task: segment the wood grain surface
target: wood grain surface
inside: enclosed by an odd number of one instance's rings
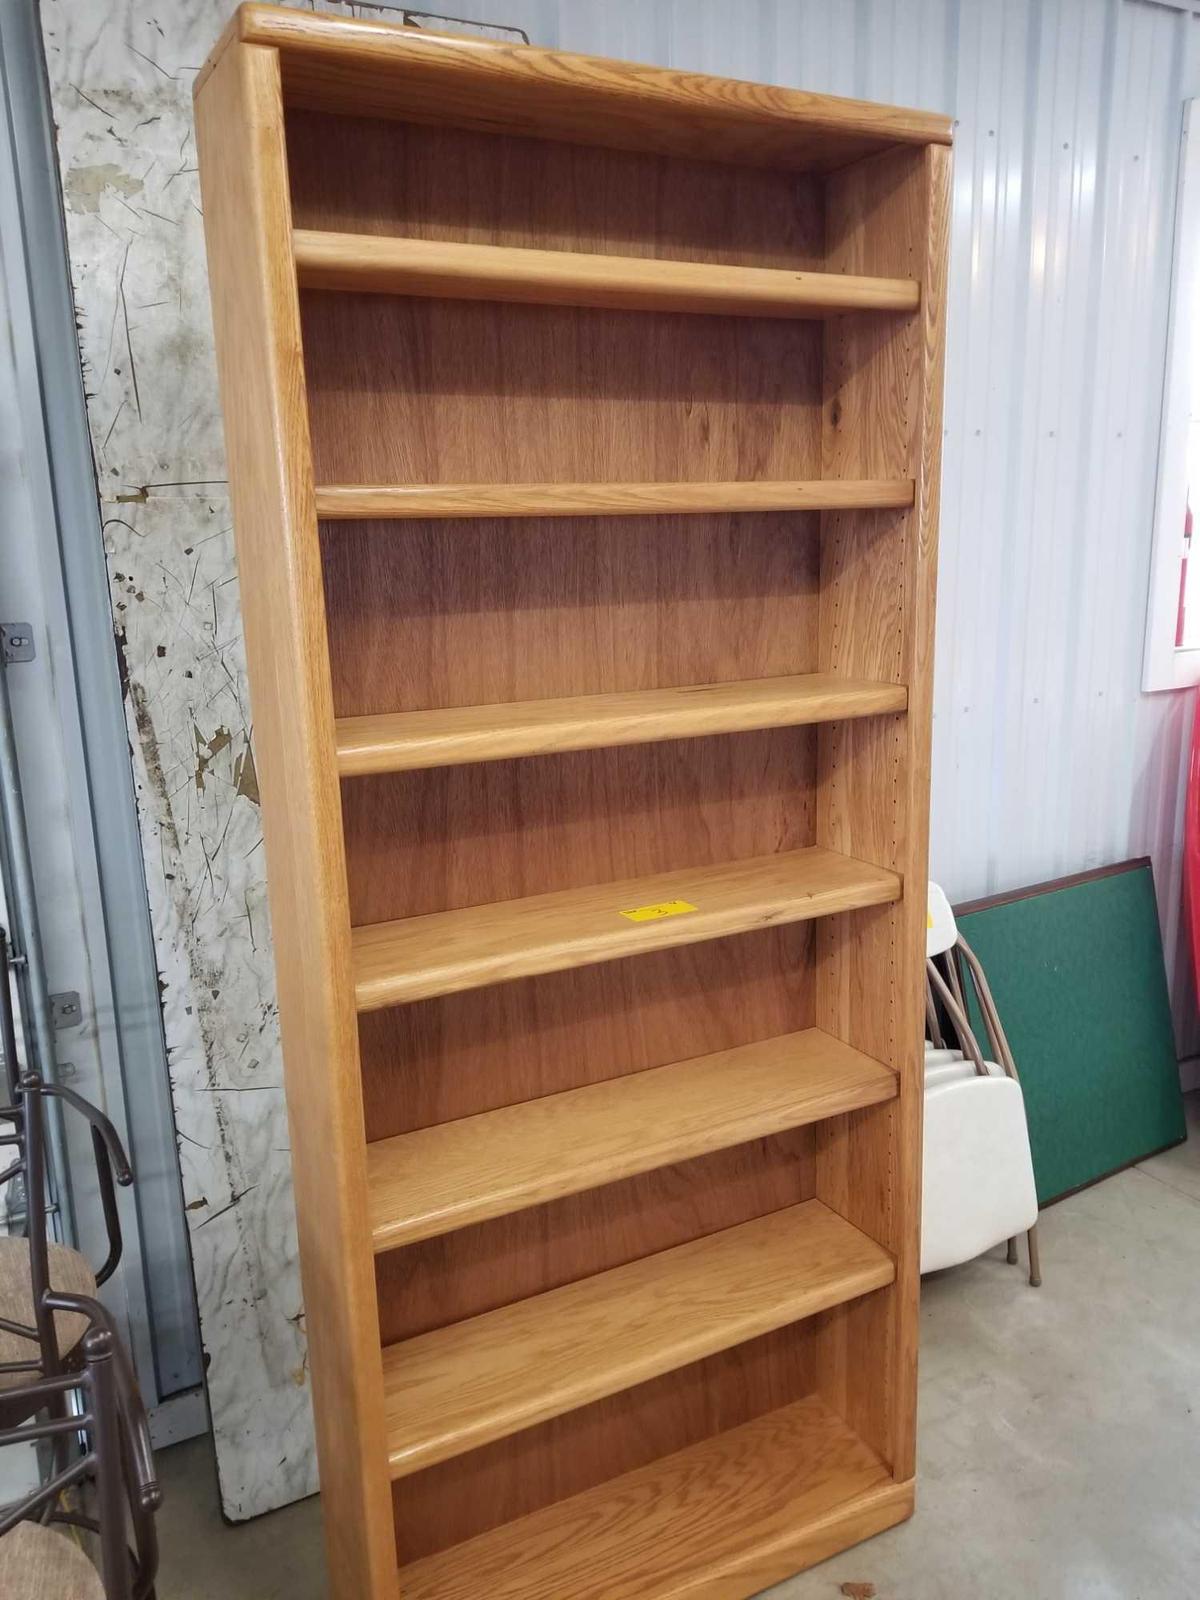
[[[913,485],[904,481],[860,480],[785,483],[762,480],[725,483],[566,483],[427,485],[318,485],[317,498],[318,514],[328,520],[635,515],[676,515],[699,512],[794,511],[865,507],[907,507],[913,503]]]
[[[819,673],[790,677],[516,703],[382,714],[337,721],[338,765],[343,777],[395,772],[595,748],[807,724],[904,710],[907,701],[904,685],[878,684]]]
[[[911,1510],[919,1179],[919,991],[948,162],[947,119],[684,74],[251,5],[241,9],[203,77],[218,307],[250,640],[271,869],[296,1138],[303,1247],[322,1292],[309,1310],[337,1592],[383,1600],[388,1455],[403,1596],[737,1600]]]
[[[818,1030],[809,1030],[548,1096],[371,1144],[368,1148],[368,1175],[374,1249],[383,1251],[556,1198],[891,1098],[897,1090],[894,1072]]]
[[[589,1489],[812,1394],[815,1386],[814,1340],[822,1322],[831,1312],[788,1326],[558,1417],[393,1483],[398,1559],[406,1563],[466,1540]]]
[[[909,280],[594,254],[298,229],[292,242],[301,287],[394,295],[630,310],[778,318],[818,318],[850,312],[911,312],[919,302],[919,284]]]
[[[811,846],[798,851],[539,895],[516,901],[471,906],[389,922],[356,926],[352,935],[357,1006],[364,1011],[586,964],[625,958],[673,946],[890,901],[901,895],[901,880],[895,873]]]
[[[782,516],[720,515],[662,519],[635,517],[413,523],[399,536],[387,523],[345,523],[324,529],[324,567],[335,700],[339,717],[768,678],[817,670],[818,517],[800,512]]]
[[[352,922],[362,925],[405,919],[444,909],[527,899],[544,893],[709,867],[809,845],[813,823],[808,797],[815,768],[816,731],[812,726],[749,731],[735,738],[720,736],[606,748],[342,780]]]
[[[366,1135],[372,1140],[680,1060],[803,1029],[813,1023],[813,923],[792,923],[716,941],[672,948],[629,961],[582,967],[359,1016]]]
[[[823,183],[812,175],[630,150],[372,118],[364,112],[330,115],[290,108],[286,119],[295,225],[303,228],[485,244],[814,271],[825,270]]]
[[[325,483],[416,483],[785,479],[817,477],[820,446],[820,338],[823,322],[631,312],[302,290],[301,300],[316,478]]]
[[[826,1399],[887,1462],[900,1480],[914,1473],[918,1318],[924,948],[933,630],[941,424],[941,386],[950,165],[945,151],[880,156],[831,179],[827,196],[831,265],[850,271],[912,271],[923,283],[922,311],[882,340],[861,326],[828,325],[825,358],[828,389],[824,449],[826,471],[910,474],[919,484],[914,510],[867,520],[857,513],[831,513],[825,522],[822,564],[821,661],[825,670],[868,672],[909,684],[909,715],[824,728],[818,733],[817,838],[902,873],[910,891],[893,908],[841,919],[818,931],[817,998],[820,1025],[898,1069],[901,1088],[897,1102],[823,1124],[817,1139],[817,1193],[890,1249],[898,1260],[896,1288],[831,1320],[818,1352],[820,1387]]]
[[[713,1600],[738,1600],[900,1520],[912,1511],[912,1484],[895,1484],[880,1459],[814,1396],[787,1406],[439,1555],[401,1568],[402,1593],[412,1600],[550,1600],[677,1600],[688,1595]]]
[[[376,1600],[394,1590],[393,1526],[385,1476],[380,1356],[375,1331],[375,1284],[363,1231],[368,1225],[346,883],[333,740],[333,713],[288,203],[278,61],[274,50],[236,44],[226,50],[196,99],[197,135],[218,360],[239,565],[269,887],[308,1341],[327,1530],[331,1592],[336,1600]]]
[[[813,1164],[815,1125],[798,1127],[549,1200],[534,1208],[505,1214],[376,1256],[382,1342],[389,1345],[528,1299],[813,1198],[815,1183]]]
[[[329,17],[271,5],[241,5],[225,36],[278,48],[288,103],[306,107],[523,134],[803,170],[840,166],[892,144],[950,143],[952,123],[945,116],[639,64],[396,27],[385,22]]]
[[[489,1314],[384,1349],[385,1408],[391,1470],[398,1477],[438,1462],[887,1284],[895,1273],[888,1254],[818,1202],[810,1201]]]

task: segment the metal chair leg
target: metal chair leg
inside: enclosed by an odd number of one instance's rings
[[[925,991],[927,1031],[930,1041],[935,1049],[945,1049],[945,1041],[942,1035],[939,1020],[931,986],[926,976]]]
[[[1032,1287],[1040,1287],[1042,1282],[1037,1224],[1035,1223],[1027,1232],[1027,1242],[1029,1261],[1029,1282]]]
[[[934,962],[927,959],[927,980],[940,1000],[966,1057],[970,1058],[978,1076],[987,1076],[987,1071],[976,1039],[965,1014],[959,1006],[949,986]]]
[[[1007,1245],[1007,1265],[1017,1264],[1018,1256],[1017,1239],[1015,1235],[1009,1239]]]
[[[964,959],[974,981],[990,1040],[996,1048],[1001,1064],[1009,1077],[1020,1082],[1013,1056],[1001,1023],[996,1005],[981,964],[966,941],[960,934],[953,951]],[[1029,1284],[1034,1287],[1040,1287],[1042,1282],[1037,1226],[1036,1222],[1027,1234],[1029,1265]],[[1013,1264],[1017,1260],[1016,1241],[1010,1239],[1008,1247],[1008,1261]]]

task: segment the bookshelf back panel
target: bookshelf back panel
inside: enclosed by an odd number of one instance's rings
[[[362,1015],[359,1024],[366,1133],[372,1140],[812,1026],[814,1020],[813,925],[802,923],[523,980]]]
[[[352,924],[374,923],[451,908],[510,900],[542,893],[801,848],[812,843],[816,736],[813,728],[793,728],[450,767],[343,781],[343,805]]]
[[[820,538],[817,514],[768,514],[324,524],[322,546],[335,709],[341,716],[768,677],[817,670]]]
[[[813,1128],[805,1127],[643,1174],[431,1239],[379,1256],[376,1263],[382,1340],[390,1343],[481,1314],[813,1197]]]
[[[392,1487],[398,1557],[405,1562],[468,1538],[804,1397],[815,1388],[814,1340],[824,1316],[780,1330],[400,1481]]]
[[[609,311],[304,290],[300,297],[316,481],[370,483],[795,479],[820,477],[821,324],[802,321]]]
[[[823,252],[823,187],[814,176],[540,140],[292,110],[286,118],[294,220],[297,227],[500,245],[752,265],[820,269]]]

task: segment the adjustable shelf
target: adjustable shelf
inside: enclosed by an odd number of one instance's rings
[[[849,312],[912,312],[919,304],[919,284],[910,280],[614,256],[297,230],[292,245],[302,288],[640,311],[767,317],[819,318]]]
[[[897,1093],[896,1072],[815,1028],[447,1122],[376,1142],[368,1147],[368,1183],[374,1250],[385,1251],[593,1187],[892,1099]]]
[[[807,482],[559,483],[499,484],[323,485],[316,487],[317,515],[330,520],[653,515],[678,515],[727,512],[805,511],[909,508],[914,502],[914,484],[903,480],[848,480]]]
[[[904,711],[908,698],[903,685],[855,682],[827,674],[806,674],[788,678],[637,691],[522,703],[383,714],[341,719],[337,726],[338,769],[344,777],[404,771],[525,756],[798,725]]]
[[[520,901],[468,907],[354,929],[355,996],[361,1012],[537,975],[884,903],[899,898],[902,882],[896,874],[816,846],[776,855],[545,894]]]
[[[196,83],[197,134],[267,864],[331,1600],[740,1600],[911,1514],[913,1501],[927,807],[950,122],[931,114],[272,6],[242,5]]]
[[[896,1275],[889,1254],[815,1199],[383,1350],[384,1388],[390,1470],[399,1478],[597,1400],[887,1285]]]

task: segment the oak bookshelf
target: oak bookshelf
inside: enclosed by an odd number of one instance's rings
[[[269,6],[243,5],[196,83],[198,145],[263,811],[331,1590],[337,1600],[739,1600],[905,1517],[913,1509],[926,823],[950,130],[942,116]]]

